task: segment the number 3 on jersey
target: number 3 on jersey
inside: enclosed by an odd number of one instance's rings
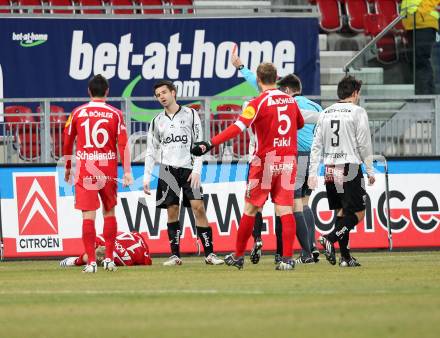
[[[98,148],[102,148],[106,145],[109,138],[108,131],[103,128],[98,128],[102,123],[106,123],[110,122],[106,119],[101,119],[97,120],[93,126],[91,133],[90,132],[90,119],[86,119],[80,126],[84,126],[85,138],[86,142],[83,148],[90,148],[94,147]],[[97,136],[102,135],[102,140],[100,143]],[[93,144],[90,142],[93,141]]]
[[[281,135],[286,135],[289,130],[291,126],[291,121],[289,115],[284,113],[288,108],[287,104],[286,106],[283,106],[277,107],[278,117],[278,121],[280,122],[280,126],[278,128],[278,133]],[[281,122],[285,122],[285,127],[283,128],[281,124]]]
[[[334,136],[331,137],[331,145],[334,147],[338,147],[339,145],[339,136],[340,124],[340,120],[331,120],[330,122],[330,126],[334,135]]]

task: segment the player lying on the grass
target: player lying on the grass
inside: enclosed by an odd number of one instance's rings
[[[225,263],[214,252],[212,230],[209,225],[203,201],[203,193],[200,177],[202,165],[202,159],[193,157],[190,152],[191,146],[194,142],[202,139],[202,128],[199,115],[195,110],[178,104],[176,100],[176,88],[171,81],[162,80],[155,83],[153,89],[154,95],[164,109],[153,118],[149,128],[147,150],[145,160],[144,183],[144,193],[151,194],[150,183],[155,160],[159,159],[160,167],[158,184],[156,192],[156,206],[167,210],[167,228],[171,251],[171,255],[167,261],[162,264],[166,266],[177,266],[182,264],[180,253],[180,246],[181,226],[179,222],[179,214],[180,194],[182,190],[184,207],[191,207],[196,221],[196,230],[204,249],[205,257],[205,263],[211,265],[220,265]]]
[[[115,265],[120,266],[147,265],[152,265],[152,260],[149,251],[148,245],[142,235],[137,232],[125,232],[121,233],[118,233],[114,243],[114,250],[113,254]],[[68,257],[60,262],[60,267],[78,266],[87,265],[89,260],[86,251],[78,257]],[[98,264],[103,262],[105,257],[105,240],[103,235],[97,235],[95,245],[96,260]]]
[[[275,206],[275,211],[282,218],[283,258],[276,268],[278,270],[290,270],[294,268],[295,263],[292,258],[296,224],[293,215],[293,204],[295,184],[297,148],[297,129],[303,128],[304,120],[294,99],[276,88],[277,71],[274,65],[270,63],[261,63],[257,69],[257,80],[263,94],[250,101],[236,122],[208,141],[195,142],[191,152],[197,156],[201,156],[213,148],[237,136],[247,128],[251,127],[255,138],[255,147],[249,170],[245,201],[244,213],[240,221],[237,236],[235,252],[225,257],[225,264],[242,269],[244,262],[244,254],[248,240],[251,236],[255,220],[255,215],[264,204],[270,194]]]
[[[294,74],[289,74],[278,80],[277,84],[280,90],[295,98],[295,100],[298,105],[306,123],[303,128],[298,131],[298,169],[296,179],[296,184],[294,206],[294,215],[296,222],[296,235],[302,248],[301,255],[294,261],[298,264],[305,264],[314,263],[319,261],[319,252],[316,247],[315,242],[315,223],[312,211],[309,207],[308,203],[311,192],[307,184],[309,159],[313,137],[315,124],[322,109],[318,104],[310,100],[302,95],[302,85],[300,79]],[[254,245],[250,255],[251,262],[255,264],[259,262],[263,245],[261,234],[263,224],[261,210],[256,214],[256,220],[253,231]],[[231,56],[231,62],[242,74],[248,83],[250,83],[255,89],[259,90],[255,74],[242,64],[242,62],[235,49]],[[282,240],[281,236],[282,230],[280,217],[276,215],[275,220],[276,248],[275,262],[276,264],[281,260],[282,250]]]
[[[325,165],[325,185],[330,210],[335,210],[337,217],[334,230],[326,236],[321,236],[318,240],[324,248],[324,252],[327,259],[332,265],[336,265],[336,257],[334,243],[339,242],[341,254],[340,267],[353,267],[361,265],[350,255],[349,244],[349,232],[365,217],[366,201],[366,195],[364,178],[362,173],[361,164],[365,163],[369,185],[373,185],[375,180],[372,162],[372,146],[367,111],[358,105],[362,83],[351,76],[346,76],[338,83],[337,92],[340,101],[325,109],[318,121],[311,151],[309,185],[311,189],[315,189],[317,184],[317,172],[319,163],[322,157]]]
[[[95,226],[96,210],[100,208],[100,200],[102,201],[104,222],[103,234],[105,241],[105,251],[104,270],[116,272],[117,268],[113,260],[114,243],[117,232],[117,223],[115,215],[115,207],[117,203],[117,185],[118,151],[124,171],[123,186],[128,186],[134,181],[131,174],[130,155],[127,145],[127,135],[122,112],[105,102],[109,92],[108,80],[101,75],[96,75],[88,82],[88,91],[91,98],[90,102],[74,109],[69,117],[64,130],[65,181],[69,183],[74,177],[75,193],[75,208],[82,211],[82,236],[84,247],[88,257],[88,263],[82,272],[94,274],[97,270],[95,255],[95,243],[96,233]],[[72,173],[71,168],[73,148],[76,142],[76,173]]]

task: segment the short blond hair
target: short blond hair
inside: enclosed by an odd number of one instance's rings
[[[257,78],[262,82],[260,83],[268,85],[271,84],[275,84],[277,79],[277,70],[273,63],[262,63],[258,66],[257,71]]]

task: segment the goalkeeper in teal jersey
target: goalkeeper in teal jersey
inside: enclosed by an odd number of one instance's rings
[[[316,121],[322,109],[320,105],[301,95],[302,93],[302,87],[300,79],[294,74],[290,74],[278,80],[278,85],[279,89],[294,97],[306,121],[306,123],[302,129],[298,130],[298,167],[295,190],[294,213],[297,226],[297,236],[302,248],[301,256],[296,259],[296,264],[305,264],[319,262],[319,252],[316,247],[315,242],[315,222],[313,214],[308,205],[309,199],[311,192],[307,184],[310,153],[313,140],[315,123],[307,123],[307,120]],[[263,244],[261,239],[262,219],[261,213],[257,213],[253,235],[255,243],[250,256],[251,260],[254,264],[258,263],[261,255],[261,249]],[[242,64],[240,58],[234,53],[231,59],[232,64],[239,70],[247,82],[259,91],[255,74]],[[275,259],[275,264],[281,259],[282,247],[282,240],[281,235],[282,231],[280,218],[276,215],[275,230],[277,241],[277,247]]]

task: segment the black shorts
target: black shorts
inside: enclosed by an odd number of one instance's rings
[[[298,152],[297,173],[295,183],[295,188],[294,197],[295,199],[310,196],[312,192],[307,183],[309,175],[310,156],[310,152]]]
[[[360,165],[354,164],[342,164],[344,165],[326,166],[325,177],[327,196],[330,210],[342,209],[346,212],[353,213],[365,210],[366,208],[366,198],[365,183]]]
[[[160,165],[159,173],[159,177],[156,196],[156,203],[157,207],[166,209],[170,206],[180,204],[180,192],[182,189],[183,195],[183,207],[191,207],[190,200],[203,200],[203,192],[202,187],[196,189],[192,189],[188,180],[189,177],[192,172],[192,169],[175,167],[164,165]]]

